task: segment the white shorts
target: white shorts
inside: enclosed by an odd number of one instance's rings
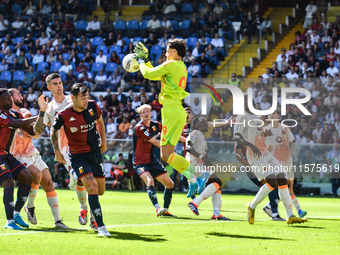
[[[209,171],[208,167],[207,167],[203,164],[201,164],[195,161],[195,164],[193,164],[195,168],[194,174],[193,172],[190,176],[190,180],[188,181],[193,182],[195,183],[197,178],[198,178],[205,172],[209,172],[209,176],[210,176],[214,173],[210,171]]]
[[[66,164],[64,164],[65,167],[67,171],[70,171],[72,168],[70,158],[68,154],[69,153],[64,153],[62,154],[66,162]]]
[[[281,164],[277,161],[273,155],[269,153],[269,154],[266,155],[254,161],[251,165],[251,169],[252,171],[258,179],[260,181],[261,181],[271,174],[277,175],[281,173],[286,173],[284,174],[288,177],[287,173],[284,172]]]
[[[287,177],[292,181],[294,180],[294,168],[292,166],[292,161],[291,163],[287,163],[283,164],[282,162],[282,166],[284,167],[284,171]]]
[[[22,158],[19,159],[20,162],[25,165],[26,169],[27,168],[32,165],[33,165],[39,169],[41,171],[42,171],[49,168],[48,167],[47,164],[43,161],[39,153],[37,152],[30,156]]]

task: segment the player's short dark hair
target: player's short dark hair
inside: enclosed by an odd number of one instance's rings
[[[191,126],[192,130],[195,130],[196,129],[196,125],[201,121],[206,118],[202,117],[204,116],[197,116],[195,117],[194,117],[191,123],[192,123]]]
[[[118,156],[123,156],[123,153],[119,153]]]
[[[8,93],[8,89],[2,88],[0,88],[0,96],[2,96],[4,94]]]
[[[88,91],[88,89],[85,84],[81,83],[74,83],[76,84],[72,85],[71,90],[71,95],[76,96],[78,96],[80,94],[85,95]]]
[[[168,42],[168,47],[171,49],[173,49],[177,50],[177,54],[181,57],[183,58],[185,56],[186,52],[186,44],[185,40],[176,38]]]
[[[61,76],[57,73],[53,73],[49,75],[46,77],[46,83],[48,86],[48,84],[52,79],[61,78]]]
[[[191,112],[193,115],[193,111],[191,107],[189,106],[187,107],[185,107],[185,111],[187,111],[187,110]]]

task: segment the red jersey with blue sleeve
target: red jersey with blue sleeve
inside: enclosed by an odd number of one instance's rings
[[[10,150],[10,148],[12,144],[16,129],[8,126],[10,122],[14,119],[23,119],[23,117],[20,113],[15,110],[11,109],[7,112],[1,109],[0,110],[0,156],[4,155],[9,154]]]
[[[190,126],[191,124],[189,123],[185,125],[181,135],[182,136],[185,138],[187,138],[189,134],[191,131]],[[183,143],[184,147],[184,157],[185,157],[187,153],[186,148],[186,143]]]
[[[156,146],[151,143],[147,141],[158,135],[162,129],[162,124],[156,121],[151,121],[150,126],[148,126],[141,120],[134,129],[133,134],[133,164],[136,165],[151,163],[157,161],[158,161],[154,154]]]
[[[53,125],[54,129],[59,130],[63,126],[68,140],[69,146],[69,150],[71,154],[87,153],[99,149],[99,136],[97,130],[97,121],[101,116],[101,110],[95,101],[89,100],[87,109],[81,112],[78,112],[73,109],[73,104],[71,104],[58,113],[55,118]]]

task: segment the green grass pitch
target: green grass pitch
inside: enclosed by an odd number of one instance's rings
[[[47,203],[44,191],[40,189],[35,203],[38,224],[24,231],[4,230],[5,216],[2,202],[0,208],[0,254],[170,254],[305,254],[340,254],[340,206],[339,199],[319,197],[299,197],[302,209],[308,211],[308,221],[300,225],[288,225],[284,222],[272,222],[262,210],[263,203],[257,207],[255,225],[249,225],[246,219],[246,204],[253,199],[253,195],[223,195],[221,213],[235,221],[229,222],[212,221],[212,199],[204,200],[199,208],[200,216],[195,216],[186,205],[190,200],[182,193],[174,192],[170,212],[178,216],[177,218],[157,218],[153,207],[146,192],[108,191],[100,199],[104,216],[104,222],[113,236],[110,238],[100,237],[87,226],[81,226],[78,221],[79,208],[76,193],[68,190],[56,190],[59,196],[61,216],[65,224],[73,230],[66,231],[54,230],[53,225],[53,218]],[[281,202],[279,206],[280,216],[285,217],[283,206]],[[160,204],[163,202],[162,193],[157,193]],[[21,214],[27,222],[26,214],[23,210]],[[0,200],[4,191],[0,189]]]

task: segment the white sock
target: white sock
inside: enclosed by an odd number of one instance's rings
[[[284,205],[286,212],[287,217],[289,217],[293,215],[292,206],[292,202],[291,197],[289,193],[288,186],[286,185],[282,186],[279,186],[279,194],[282,201]]]
[[[269,201],[266,205],[266,207],[269,207],[267,208],[271,209],[271,206]]]
[[[76,192],[78,199],[79,202],[81,206],[82,211],[83,210],[87,210],[86,197],[86,191],[85,187],[77,185]]]
[[[262,186],[251,203],[250,206],[250,208],[255,209],[258,204],[262,202],[273,189],[267,182],[266,184]]]
[[[154,206],[156,210],[159,208],[161,207],[159,206],[161,205],[157,204]]]
[[[272,217],[275,217],[279,215],[279,213],[272,213]]]
[[[31,188],[31,190],[29,194],[27,203],[27,207],[30,208],[34,207],[34,202],[39,189],[39,185],[32,183]]]
[[[20,212],[14,210],[14,211],[13,215],[20,214]]]
[[[12,219],[8,220],[7,219],[7,224],[10,224],[15,221]]]
[[[216,183],[212,183],[208,185],[198,197],[193,200],[193,203],[199,206],[202,201],[205,200],[210,197],[220,188],[218,184]]]
[[[292,202],[292,203],[294,206],[297,212],[299,212],[300,209],[301,211],[300,205],[295,195],[293,196],[291,196]]]
[[[56,191],[54,189],[53,191],[47,192],[46,195],[48,203],[51,209],[52,214],[55,222],[60,220],[60,215],[59,202]]]
[[[220,215],[220,210],[222,202],[221,198],[221,194],[220,190],[216,191],[212,196],[212,200],[213,206],[214,216],[216,216],[216,217]]]

